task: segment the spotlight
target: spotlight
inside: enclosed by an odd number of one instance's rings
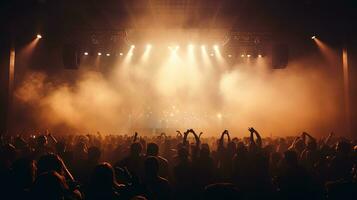
[[[88,52],[84,52],[84,56],[85,54],[86,56],[90,54]]]
[[[245,55],[243,54],[241,54],[241,57],[245,57]]]
[[[192,44],[190,44],[188,45],[189,49],[193,49],[194,47],[194,45]]]
[[[101,56],[103,54],[100,52],[98,52],[98,56]]]
[[[205,47],[205,45],[201,45],[201,48],[204,49]]]
[[[258,54],[258,57],[261,58],[263,56],[260,54]]]
[[[43,38],[42,37],[42,35],[40,34],[38,34],[35,36],[39,39]]]
[[[249,55],[248,53],[247,57],[251,57],[250,53]]]
[[[131,48],[135,48],[135,45],[131,45]]]
[[[233,56],[230,54],[227,56],[230,58]]]
[[[310,38],[313,39],[313,40],[317,38],[316,37],[315,35]]]
[[[151,44],[147,44],[146,47],[146,48],[151,49],[152,47],[152,45]]]
[[[213,47],[214,49],[218,49],[220,47],[218,45],[214,45]]]
[[[105,55],[109,57],[111,55],[108,53]]]
[[[123,53],[119,53],[120,56],[123,56]]]
[[[209,55],[213,57],[214,55],[214,53],[212,53]]]
[[[176,49],[179,49],[181,47],[178,45],[177,44]]]

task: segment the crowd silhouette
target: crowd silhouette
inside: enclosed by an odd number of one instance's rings
[[[202,133],[198,134],[192,129],[172,135],[162,134],[158,136],[120,135],[103,135],[99,133],[88,135],[77,135],[55,136],[49,133],[32,135],[1,135],[0,164],[1,199],[76,200],[137,200],[226,199],[357,199],[357,141],[337,137],[332,133],[326,137],[318,139],[305,132],[295,137],[264,138],[253,128],[249,127],[247,137],[233,139],[226,129],[219,137],[201,137]]]

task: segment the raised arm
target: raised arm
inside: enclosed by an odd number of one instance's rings
[[[196,146],[199,146],[200,144],[200,138],[193,129],[188,130],[194,135],[196,143]]]
[[[310,138],[309,139],[309,140],[314,141],[316,141],[316,139],[306,132],[304,132],[302,133],[304,142],[306,145],[306,137]]]
[[[328,136],[324,141],[324,145],[328,145],[330,143],[331,139],[334,135],[334,132],[331,132]]]

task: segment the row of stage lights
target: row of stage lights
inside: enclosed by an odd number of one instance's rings
[[[181,47],[178,45],[174,46],[168,46],[168,50],[169,48],[170,50],[175,52]],[[253,55],[249,54],[241,54],[242,59],[243,58],[245,57],[249,58]],[[213,45],[213,49],[216,51],[220,50],[219,49],[219,45]],[[193,44],[189,44],[188,47],[191,52],[194,48],[194,46]],[[151,44],[147,44],[146,47],[147,50],[151,50],[152,46]],[[134,48],[135,50],[135,45],[131,45],[131,51],[127,54],[133,54],[132,51]],[[41,34],[37,34],[36,37],[37,39],[41,39],[42,37],[42,35]],[[317,39],[317,37],[318,36],[314,35],[310,38],[313,40]],[[201,45],[201,49],[205,51],[206,47],[205,45]],[[82,54],[86,56],[87,56],[90,54],[87,51]],[[119,56],[123,56],[125,54],[121,52],[120,51]],[[233,57],[232,54],[230,54],[226,55],[230,58]],[[108,57],[112,55],[109,53],[104,54]],[[261,54],[256,55],[260,58],[264,56]],[[102,56],[102,53],[100,52],[97,53],[98,56]],[[212,53],[209,55],[213,57],[216,54]]]
[[[175,52],[179,50],[180,46],[178,45],[174,46],[168,46],[168,49],[173,52]],[[242,59],[244,57],[250,58],[253,55],[249,54],[241,54]],[[213,49],[216,51],[219,51],[219,45],[213,45]],[[188,44],[188,48],[191,52],[194,48],[194,45],[190,44],[189,46]],[[146,47],[147,50],[151,50],[152,46],[151,44],[147,44]],[[201,45],[201,49],[204,51],[206,51],[206,47],[205,45]],[[89,54],[88,50],[83,53],[84,56],[88,56]],[[104,55],[102,52],[97,52],[97,55],[100,56]],[[229,54],[226,56],[230,58],[234,56],[232,54]],[[110,53],[106,53],[105,56],[106,56],[108,57],[112,55]],[[135,49],[135,45],[131,45],[131,50]],[[119,56],[123,56],[125,54],[121,52],[120,51]],[[260,58],[264,56],[261,54],[256,55]],[[212,57],[216,55],[213,53],[210,54],[211,58]],[[132,54],[132,51],[130,51],[131,53],[129,54]]]

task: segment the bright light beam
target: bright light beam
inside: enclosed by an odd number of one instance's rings
[[[214,47],[213,47],[217,60],[219,63],[220,64],[225,64],[225,61],[221,53],[218,45],[214,45]]]
[[[202,45],[201,48],[201,53],[202,59],[205,65],[210,66],[211,66],[211,62],[209,56],[207,52],[206,46],[204,45]]]
[[[152,47],[152,45],[151,44],[147,44],[143,55],[141,58],[141,61],[144,62],[148,60]]]
[[[123,64],[127,64],[131,61],[133,54],[134,48],[135,50],[135,45],[131,45],[131,46],[123,61]]]

